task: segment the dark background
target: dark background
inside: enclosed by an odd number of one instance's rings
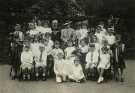
[[[0,0],[0,34],[2,34],[4,33],[5,35],[10,32],[9,25],[17,23],[21,23],[26,22],[32,18],[35,14],[43,16],[43,18],[47,18],[54,19],[55,17],[59,19],[63,19],[68,17],[66,16],[70,16],[74,10],[70,8],[75,7],[76,10],[80,11],[84,10],[87,16],[96,16],[100,18],[104,18],[110,16],[108,15],[112,14],[121,18],[122,22],[122,34],[126,42],[125,41],[127,48],[127,55],[131,57],[132,55],[134,58],[135,52],[135,32],[134,34],[135,28],[135,0],[76,0],[76,3],[69,5],[68,1],[75,1],[73,0]],[[4,38],[4,35],[2,35],[3,37],[0,37],[1,39],[0,41],[4,40],[1,38]],[[81,6],[81,9],[78,8],[80,8]]]

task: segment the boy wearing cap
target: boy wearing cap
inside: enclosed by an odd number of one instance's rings
[[[24,39],[24,35],[22,31],[21,30],[21,25],[20,24],[16,24],[15,29],[14,27],[15,31],[13,33],[14,37],[16,40],[17,41],[23,41]]]

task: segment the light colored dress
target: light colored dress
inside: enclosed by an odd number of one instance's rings
[[[66,59],[70,59],[72,56],[72,52],[76,50],[75,47],[68,47],[64,50],[65,54],[65,57]]]
[[[36,31],[42,34],[51,33],[52,33],[52,29],[48,27],[46,28],[42,26],[37,26],[36,29]]]
[[[26,68],[31,69],[33,65],[32,66],[33,60],[33,55],[31,51],[25,52],[27,51],[23,51],[21,54],[21,68],[24,69]]]
[[[58,59],[58,55],[60,52],[63,56],[64,54],[64,53],[62,49],[58,48],[59,49],[54,48],[51,52],[50,54],[53,56],[54,60],[57,60]]]
[[[69,40],[74,38],[74,29],[70,28],[64,28],[66,29],[62,29],[61,32],[61,40],[64,40],[62,41],[67,42]]]
[[[35,29],[31,30],[30,29],[27,33],[31,36],[34,35],[38,35],[40,33]]]
[[[116,43],[116,39],[114,35],[108,35],[106,36],[106,40],[107,40],[109,45],[112,45]]]
[[[64,78],[65,79],[66,79],[67,73],[66,69],[65,66],[66,68],[65,60],[63,59],[56,59],[54,63],[54,72],[56,76],[56,82],[62,82]]]
[[[105,69],[109,69],[110,65],[110,54],[109,53],[105,54],[104,55],[101,51],[100,56],[100,61],[98,67],[99,68]]]
[[[65,66],[67,66],[63,68],[65,68],[65,71],[69,79],[73,80],[78,81],[84,78],[85,78],[82,67],[79,63],[78,66],[75,66],[74,62],[75,58],[76,57],[72,57],[69,61],[68,59]],[[70,68],[70,69],[69,70],[69,68]]]
[[[94,52],[88,52],[88,54],[86,56],[86,69],[91,68],[93,68],[97,66],[99,61],[99,53],[96,49]]]

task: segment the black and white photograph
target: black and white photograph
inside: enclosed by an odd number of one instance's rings
[[[135,93],[135,0],[0,0],[0,93]]]

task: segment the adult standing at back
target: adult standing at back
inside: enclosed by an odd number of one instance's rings
[[[71,22],[68,22],[64,24],[65,28],[61,30],[61,39],[65,44],[68,40],[72,40],[74,37],[73,38],[74,34],[74,30],[75,29],[71,28],[71,23],[73,22],[69,21]]]

